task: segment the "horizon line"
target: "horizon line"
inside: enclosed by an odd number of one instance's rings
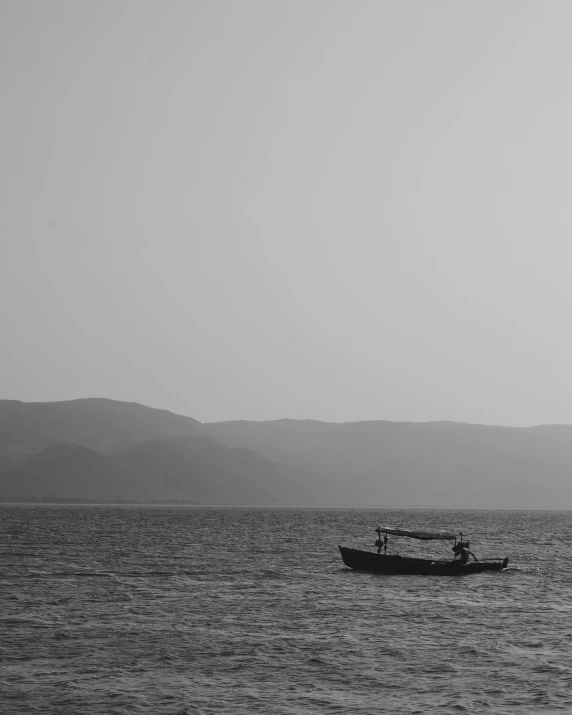
[[[202,421],[195,417],[166,408],[147,405],[141,402],[96,396],[57,400],[46,400],[40,401],[36,400],[26,401],[15,398],[0,397],[0,402],[11,402],[26,405],[50,405],[76,402],[99,401],[112,402],[130,405],[136,405],[148,409],[166,412],[176,416],[194,420],[202,425],[210,425],[234,423],[253,423],[258,424],[276,422],[309,422],[326,425],[344,425],[374,423],[382,422],[394,424],[410,424],[423,425],[440,424],[463,425],[477,427],[490,427],[504,429],[533,429],[543,427],[572,427],[572,423],[554,422],[543,422],[524,425],[502,424],[445,419],[423,420],[413,420],[378,418],[374,419],[336,420],[326,420],[309,417],[281,417],[265,419],[227,419]]]

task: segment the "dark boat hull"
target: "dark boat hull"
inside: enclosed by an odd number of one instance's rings
[[[444,561],[404,557],[397,555],[387,555],[353,549],[339,546],[340,551],[344,564],[353,569],[378,573],[393,574],[426,575],[463,575],[488,571],[499,571],[507,567],[508,560],[491,562],[473,562],[462,564],[460,560],[452,561]]]

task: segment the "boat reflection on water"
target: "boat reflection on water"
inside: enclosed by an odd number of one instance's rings
[[[340,551],[344,564],[352,569],[387,574],[438,575],[460,575],[507,569],[509,559],[490,561],[479,561],[470,549],[470,541],[464,541],[462,532],[457,533],[443,530],[412,530],[389,527],[379,527],[375,530],[379,536],[376,541],[377,553],[339,546]],[[416,558],[387,554],[388,534],[427,541],[432,540],[445,540],[454,541],[453,547],[454,559],[449,561]]]

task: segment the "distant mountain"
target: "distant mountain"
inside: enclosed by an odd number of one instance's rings
[[[324,477],[275,463],[249,450],[226,448],[207,438],[192,438],[186,442],[147,441],[112,455],[105,455],[76,444],[59,444],[51,446],[0,473],[0,494],[5,498],[117,501],[169,501],[211,504],[294,505],[336,504],[343,495],[332,496]]]
[[[364,503],[393,506],[550,507],[572,508],[572,427],[560,425],[520,428],[499,427],[446,422],[414,423],[379,421],[336,424],[304,420],[278,420],[266,422],[239,421],[205,424],[205,433],[229,447],[246,447],[286,464],[325,474],[346,485],[351,484],[364,498]]]
[[[572,426],[547,425],[524,429],[444,422],[418,423],[378,421],[337,424],[309,420],[245,421],[202,424],[193,419],[135,404],[102,399],[86,399],[55,403],[27,403],[0,400],[0,494],[120,500],[173,500],[239,504],[333,504],[385,506],[537,507],[572,508]]]
[[[201,434],[202,426],[197,420],[137,404],[97,398],[47,403],[26,403],[10,400],[0,400],[0,469],[20,462],[28,456],[50,445],[61,443],[74,443],[102,453],[110,454],[148,440],[178,440]]]

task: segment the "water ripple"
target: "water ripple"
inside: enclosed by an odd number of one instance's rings
[[[0,663],[0,710],[14,715],[45,713],[205,715],[231,713],[389,713],[409,715],[416,713],[552,713],[572,711],[572,568],[562,546],[571,542],[572,520],[567,512],[471,511],[390,511],[358,509],[265,509],[196,507],[9,506],[0,506]],[[352,572],[342,565],[336,544],[372,549],[375,525],[385,521],[424,527],[463,529],[479,558],[511,557],[507,572],[479,574],[466,578],[386,576]],[[389,548],[447,557],[448,544],[411,544],[394,538]]]

